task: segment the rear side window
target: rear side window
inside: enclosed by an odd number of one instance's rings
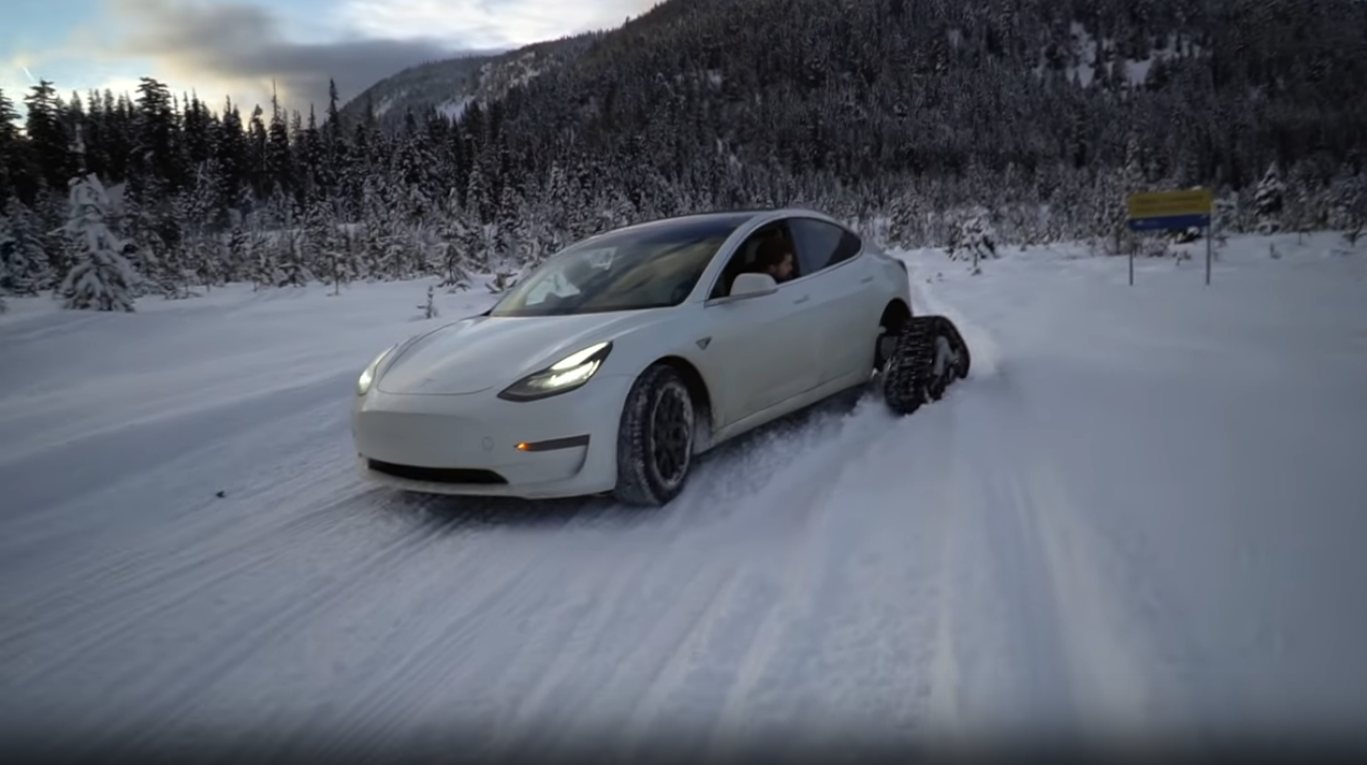
[[[862,244],[857,236],[841,227],[819,220],[808,218],[795,218],[788,221],[796,246],[800,274],[806,276],[854,257],[860,252]]]

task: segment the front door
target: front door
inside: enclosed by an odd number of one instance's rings
[[[714,403],[718,408],[724,426],[784,402],[812,388],[816,383],[815,357],[818,352],[814,338],[817,328],[807,281],[781,282],[774,293],[742,298],[730,298],[729,285],[739,273],[762,270],[757,261],[762,240],[777,236],[790,243],[785,226],[782,222],[761,228],[740,246],[713,289],[704,313],[706,327],[703,334],[711,339],[702,356],[709,369],[708,378],[714,382]]]

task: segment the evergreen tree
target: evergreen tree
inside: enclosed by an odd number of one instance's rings
[[[21,196],[20,182],[27,176],[24,153],[27,146],[21,139],[17,123],[17,113],[13,103],[0,88],[0,214],[5,213]],[[31,202],[32,189],[26,189],[28,195]]]
[[[35,222],[32,212],[22,203],[16,201],[11,204],[9,215],[0,220],[0,260],[6,272],[0,282],[0,288],[14,295],[31,296],[51,287],[52,280],[49,257],[43,239],[34,228]]]
[[[1278,232],[1281,228],[1280,215],[1283,211],[1285,200],[1285,188],[1276,162],[1273,162],[1268,168],[1257,188],[1254,200],[1259,232],[1265,234]]]
[[[72,140],[66,119],[52,82],[41,79],[38,84],[32,87],[28,96],[24,99],[27,112],[25,132],[27,140],[27,152],[32,161],[31,170],[35,172],[37,184],[51,190],[64,189],[67,179],[74,175],[75,163],[71,150]]]
[[[110,202],[101,182],[93,174],[71,180],[70,215],[65,228],[74,256],[74,264],[61,284],[60,293],[67,309],[94,309],[102,311],[134,311],[133,289],[139,278],[122,254],[124,243],[111,232],[106,222]]]

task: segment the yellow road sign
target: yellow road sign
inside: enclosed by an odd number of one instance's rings
[[[1166,218],[1185,218],[1189,216],[1209,216],[1213,209],[1213,194],[1209,188],[1174,191],[1146,192],[1132,194],[1127,197],[1127,211],[1129,219]]]

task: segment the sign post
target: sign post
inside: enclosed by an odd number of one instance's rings
[[[1207,244],[1205,284],[1209,285],[1211,280],[1213,193],[1208,187],[1187,190],[1134,193],[1127,197],[1127,227],[1134,232],[1205,227]],[[1133,268],[1134,250],[1132,246],[1130,257],[1130,284],[1133,285]]]

